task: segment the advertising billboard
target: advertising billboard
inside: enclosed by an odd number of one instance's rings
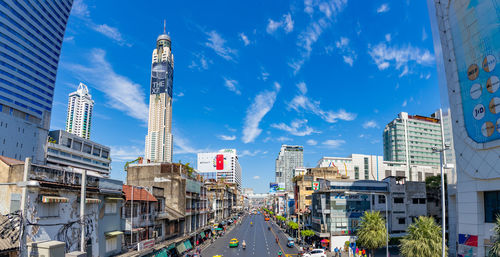
[[[231,165],[231,155],[228,155],[220,153],[200,153],[198,156],[198,163],[197,170],[201,172],[232,172]]]
[[[496,1],[469,1],[459,0],[457,1],[450,1],[449,14],[450,27],[457,71],[465,130],[469,138],[476,142],[475,149],[484,149],[500,145],[500,79],[500,68],[495,67],[500,58],[500,23],[498,22],[500,7]]]
[[[170,62],[158,62],[152,64],[151,77],[151,84],[150,93],[151,95],[155,94],[168,93],[169,96],[172,97],[173,83],[173,70],[172,66]]]
[[[285,183],[278,183],[278,186],[277,191],[280,192],[284,192],[286,189]]]
[[[278,190],[278,184],[276,183],[270,183],[270,186],[269,193],[276,193]]]

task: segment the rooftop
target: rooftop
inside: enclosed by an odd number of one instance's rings
[[[132,199],[132,194],[133,196],[133,200],[136,201],[143,201],[156,202],[157,200],[153,195],[143,188],[142,188],[135,186],[127,185],[123,185],[123,191],[125,195],[126,199],[126,201],[131,201]]]

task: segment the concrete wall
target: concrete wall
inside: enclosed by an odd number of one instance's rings
[[[0,214],[5,215],[16,210],[11,210],[11,200],[15,200],[19,199],[19,205],[20,203],[20,198],[22,190],[21,188],[15,185],[10,186],[0,186],[0,195],[3,197],[0,197]],[[22,181],[24,168],[24,164],[10,166],[0,161],[0,183],[5,183]]]
[[[99,199],[101,199],[101,203],[99,203],[99,211],[98,218],[99,216],[98,225],[98,232],[97,230],[99,249],[98,256],[103,256],[105,257],[120,253],[122,246],[122,239],[123,235],[119,235],[117,239],[117,250],[110,252],[106,252],[106,238],[105,233],[115,231],[124,231],[124,221],[121,216],[122,208],[124,201],[111,200],[117,203],[117,212],[112,214],[105,213],[106,196],[102,195]],[[117,197],[116,195],[111,197]]]

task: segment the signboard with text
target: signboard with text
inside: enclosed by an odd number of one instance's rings
[[[150,93],[151,95],[156,94],[167,93],[172,98],[173,82],[173,69],[171,63],[167,62],[152,63],[151,78],[151,86]]]
[[[319,181],[313,181],[312,184],[312,188],[315,192],[316,191],[320,190],[320,185]]]

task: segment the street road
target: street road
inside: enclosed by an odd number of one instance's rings
[[[263,215],[252,215],[244,218],[241,224],[236,225],[233,229],[222,237],[218,239],[211,245],[201,252],[203,257],[211,257],[217,255],[221,255],[225,257],[251,257],[249,256],[263,257],[268,256],[273,257],[277,257],[280,250],[288,257],[296,257],[298,253],[296,248],[290,248],[286,246],[287,238],[283,232],[275,225],[270,222],[266,222]],[[233,238],[236,238],[241,242],[237,248],[229,248],[229,241]],[[246,243],[246,249],[243,249],[241,245],[244,239]],[[279,244],[276,243],[275,239],[275,235],[278,235],[279,239]],[[271,230],[268,230],[268,225],[271,225]],[[249,222],[254,222],[252,227]]]

